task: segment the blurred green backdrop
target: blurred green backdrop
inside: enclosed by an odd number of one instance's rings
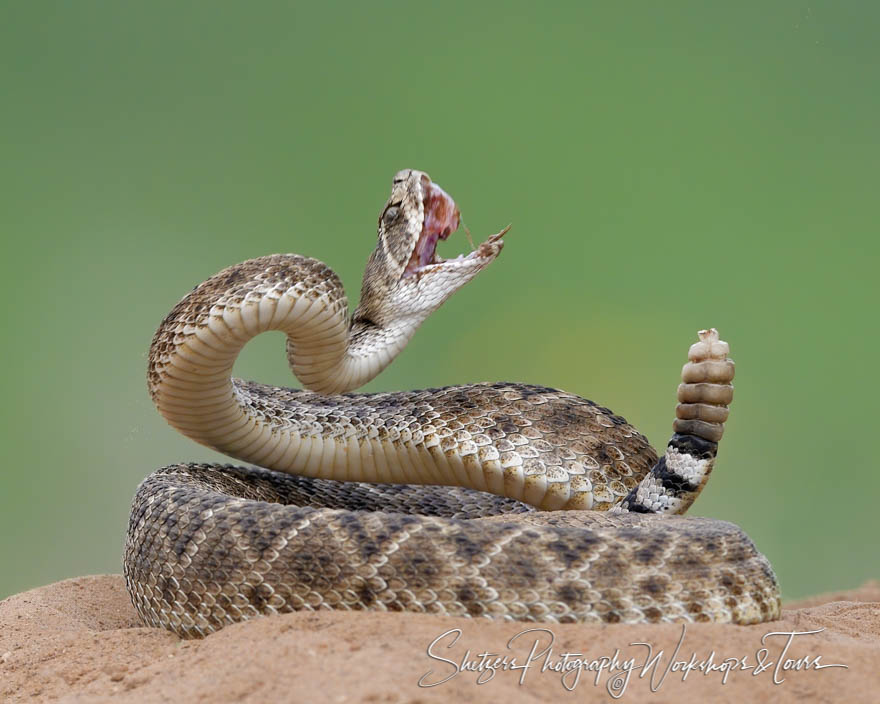
[[[432,318],[394,365],[367,389],[399,389],[484,380],[515,380],[553,385],[599,400],[635,423],[660,447],[669,438],[680,365],[698,327],[717,326],[738,364],[736,399],[715,474],[694,512],[739,522],[774,563],[786,598],[851,586],[880,575],[877,538],[880,476],[876,470],[877,322],[880,4],[865,2],[792,2],[472,3],[80,2],[3,3],[0,7],[2,296],[4,349],[3,469],[0,499],[0,596],[85,572],[119,572],[129,502],[138,482],[152,469],[172,461],[220,458],[171,431],[153,408],[145,389],[146,351],[157,323],[185,291],[226,265],[269,252],[300,252],[334,266],[356,300],[363,265],[374,243],[376,219],[397,168],[422,168],[455,197],[477,238],[514,224],[501,259]],[[248,347],[236,370],[242,376],[291,385],[280,335],[266,335]],[[440,250],[449,256],[467,247],[458,234]]]

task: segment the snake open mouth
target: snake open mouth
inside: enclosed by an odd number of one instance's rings
[[[403,279],[442,265],[452,267],[458,264],[473,265],[474,261],[497,255],[503,243],[501,239],[510,229],[509,225],[466,254],[463,253],[452,259],[446,259],[437,254],[437,247],[440,240],[445,240],[460,226],[460,212],[453,199],[441,188],[423,176],[424,195],[423,200],[423,222],[422,229],[403,274]]]
[[[424,180],[425,194],[423,200],[424,216],[422,229],[404,273],[404,276],[409,276],[417,273],[432,264],[440,264],[447,261],[438,255],[436,251],[439,240],[444,240],[460,226],[460,213],[453,199],[440,187],[429,181],[425,185]]]

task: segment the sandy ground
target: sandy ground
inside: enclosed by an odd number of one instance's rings
[[[614,701],[686,702],[693,701],[734,702],[880,702],[880,583],[874,581],[856,590],[788,604],[781,621],[754,626],[688,625],[683,634],[680,625],[624,626],[565,625],[528,633],[524,624],[498,623],[412,614],[302,613],[259,619],[227,628],[201,641],[182,641],[171,633],[141,626],[119,575],[74,578],[22,593],[0,602],[0,702],[364,702],[381,703]],[[791,637],[766,633],[820,631]],[[713,667],[704,667],[711,654]]]

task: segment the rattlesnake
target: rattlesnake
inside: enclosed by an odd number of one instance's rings
[[[459,212],[451,198],[421,171],[398,172],[378,223],[378,243],[366,266],[360,302],[350,319],[342,282],[324,263],[295,254],[262,257],[227,268],[195,288],[176,305],[157,330],[149,354],[148,386],[153,400],[170,424],[196,441],[262,468],[177,463],[154,472],[139,487],[132,506],[124,559],[125,578],[134,605],[145,622],[193,638],[252,616],[303,609],[392,610],[550,622],[763,621],[779,616],[779,590],[770,564],[737,526],[712,519],[672,517],[690,507],[711,471],[732,397],[733,364],[714,330],[702,331],[684,368],[672,440],[659,460],[644,436],[603,406],[557,389],[514,383],[479,384],[394,393],[348,394],[380,372],[405,345],[424,319],[500,254],[503,230],[466,256],[446,261],[436,255],[437,242],[459,227]],[[230,378],[234,360],[246,341],[267,329],[287,332],[287,358],[306,391],[275,387]]]

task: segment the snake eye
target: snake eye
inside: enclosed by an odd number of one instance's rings
[[[385,211],[382,216],[382,220],[385,225],[389,226],[394,223],[397,219],[399,215],[400,209],[395,205],[390,205]]]

